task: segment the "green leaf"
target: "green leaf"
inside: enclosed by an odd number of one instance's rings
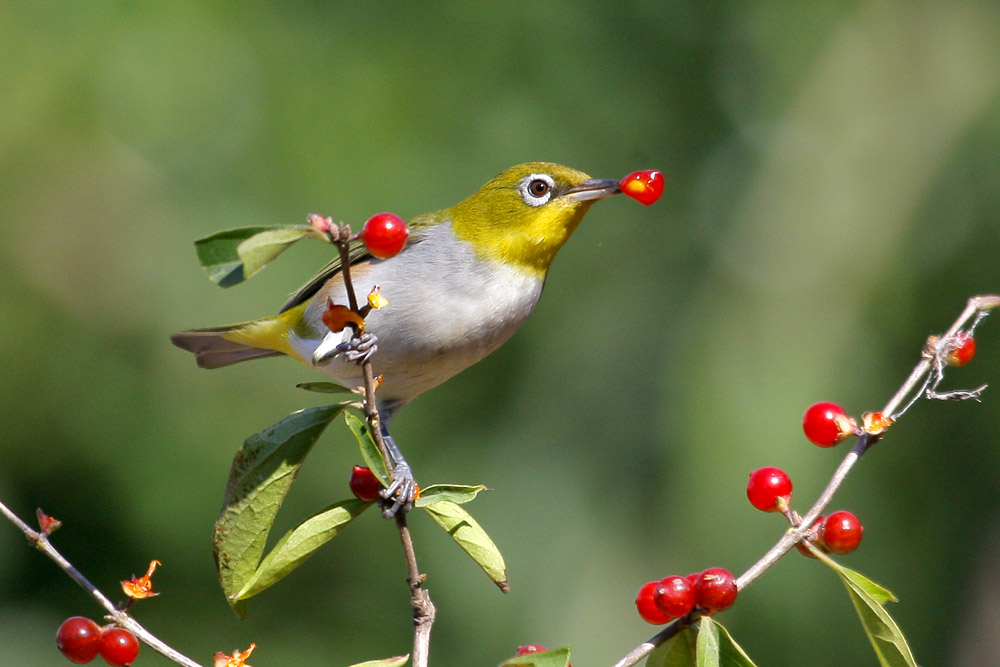
[[[296,412],[261,432],[249,437],[237,452],[231,468],[222,510],[214,528],[213,548],[219,580],[227,599],[241,590],[257,569],[273,521],[304,459],[325,428],[349,403],[341,403],[307,409]],[[234,611],[241,618],[246,615],[247,602],[229,599]]]
[[[890,591],[857,572],[838,563],[827,555],[807,543],[814,555],[837,573],[845,585],[854,606],[881,665],[895,667],[899,666],[916,667],[915,659],[900,629],[882,605],[888,602],[894,602],[898,600]]]
[[[315,230],[310,226],[296,226],[265,231],[251,236],[237,246],[236,251],[243,264],[244,279],[250,278],[264,267],[292,244],[306,237],[315,235]]]
[[[697,667],[756,667],[750,658],[734,640],[725,628],[707,615],[700,618],[697,642]]]
[[[309,226],[280,227],[255,226],[222,231],[195,241],[197,256],[202,267],[213,282],[224,288],[238,284],[255,274],[291,244],[307,236],[315,235],[315,231]]]
[[[446,500],[456,504],[464,504],[474,499],[480,492],[490,490],[483,485],[435,484],[421,490],[420,496],[415,502],[415,507],[424,507],[442,500]]]
[[[352,393],[350,390],[338,384],[330,382],[304,382],[296,385],[296,388],[319,393],[330,394],[335,394]]]
[[[362,457],[366,464],[380,481],[383,487],[388,487],[390,482],[386,463],[373,440],[370,431],[367,421],[350,412],[345,412],[345,420],[348,427],[355,436],[358,442]]]
[[[501,663],[499,667],[568,667],[570,659],[570,649],[567,647],[539,653],[533,653],[511,658]]]
[[[689,627],[679,633],[654,650],[646,659],[645,667],[696,667],[697,663],[696,649],[697,641],[697,636],[693,628]]]
[[[369,661],[354,664],[348,667],[401,667],[409,661],[409,654],[406,655],[385,659]]]
[[[447,531],[456,542],[484,571],[504,594],[510,589],[507,583],[506,566],[502,556],[494,543],[469,513],[455,503],[445,500],[441,500],[422,507],[438,524]]]
[[[895,600],[894,596],[887,590],[848,568],[841,567],[838,571],[849,592],[851,599],[881,665],[888,667],[895,667],[899,666],[916,667],[915,659],[901,631],[880,602]]]
[[[356,517],[374,503],[351,498],[332,505],[315,514],[290,531],[274,546],[239,592],[231,596],[235,600],[247,599],[261,592],[286,576],[303,563],[317,550],[333,538]]]
[[[839,565],[838,571],[841,576],[849,579],[852,583],[852,587],[856,587],[862,590],[875,600],[878,604],[883,605],[887,602],[894,602],[898,601],[892,592],[857,572],[851,569]]]
[[[815,556],[839,575],[845,586],[870,642],[881,665],[895,667],[899,666],[916,667],[917,663],[902,631],[883,606],[887,602],[896,602],[896,596],[888,589],[876,583],[862,574],[840,564],[807,542],[806,544]]]

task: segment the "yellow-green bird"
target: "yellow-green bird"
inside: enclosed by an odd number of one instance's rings
[[[366,253],[352,255],[351,276],[355,291],[362,299],[377,284],[391,305],[370,312],[365,321],[365,340],[350,342],[350,327],[335,335],[321,320],[329,302],[346,305],[348,301],[339,260],[332,262],[290,298],[277,315],[233,325],[180,332],[171,338],[176,345],[195,354],[200,367],[217,368],[249,359],[285,354],[318,369],[345,387],[355,388],[363,383],[360,361],[377,348],[371,364],[384,379],[376,394],[381,426],[391,457],[394,482],[382,495],[392,501],[386,516],[411,508],[416,488],[412,471],[387,431],[397,409],[490,354],[521,327],[538,302],[551,262],[595,201],[620,193],[619,181],[594,179],[579,171],[555,163],[529,162],[506,169],[456,206],[415,217],[407,223],[411,234],[401,253],[389,259],[378,259]]]

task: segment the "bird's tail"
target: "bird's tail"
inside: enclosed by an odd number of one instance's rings
[[[288,342],[288,335],[293,327],[291,323],[295,317],[301,315],[298,308],[273,316],[236,324],[180,332],[171,336],[171,340],[176,346],[195,354],[198,366],[208,369],[219,368],[247,360],[286,354],[299,358]]]

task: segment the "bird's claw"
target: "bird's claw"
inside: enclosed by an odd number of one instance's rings
[[[336,348],[336,354],[342,354],[345,361],[363,365],[377,350],[377,337],[371,333],[365,333],[358,337],[353,337],[348,341],[339,344]]]
[[[392,518],[401,510],[404,514],[412,509],[414,500],[416,499],[418,486],[411,470],[406,463],[396,465],[393,471],[393,482],[379,493],[383,500],[383,517]]]

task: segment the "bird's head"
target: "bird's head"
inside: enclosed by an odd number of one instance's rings
[[[496,176],[468,198],[443,213],[451,219],[455,236],[471,243],[480,256],[544,275],[556,253],[567,240],[595,201],[621,192],[618,181],[593,179],[584,173],[558,164],[543,162],[529,162],[512,167]]]

